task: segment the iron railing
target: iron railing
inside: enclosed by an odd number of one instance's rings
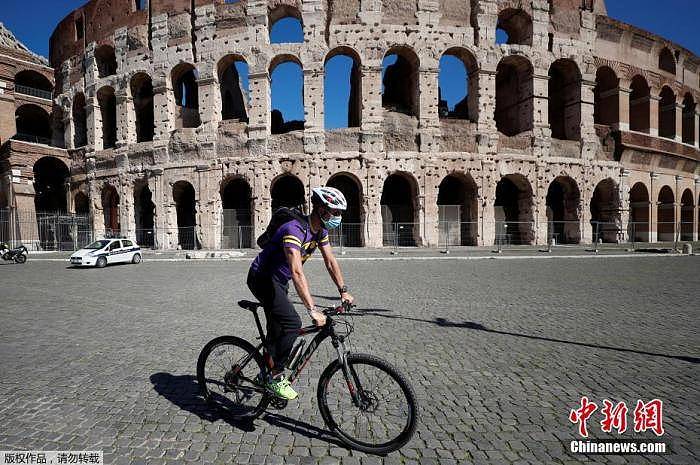
[[[18,93],[48,100],[52,100],[53,96],[52,92],[28,86],[17,84],[15,84],[15,92]]]

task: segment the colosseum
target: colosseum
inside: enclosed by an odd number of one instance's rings
[[[699,133],[700,59],[685,47],[607,16],[604,0],[92,0],[60,21],[50,39],[50,67],[21,50],[0,50],[0,103],[3,107],[0,161],[0,209],[5,212],[2,235],[42,249],[74,244],[95,236],[119,234],[156,248],[251,248],[278,205],[306,205],[310,188],[324,183],[340,188],[350,200],[342,231],[333,240],[360,247],[404,246],[491,245],[504,239],[515,244],[571,243],[697,240],[700,161]],[[275,104],[277,93],[296,92],[289,82],[275,82],[275,69],[290,64],[300,76],[303,120],[286,121]],[[442,97],[441,63],[447,58],[460,64],[464,98],[452,106]],[[279,21],[295,23],[302,33],[294,43],[270,39]],[[325,79],[330,62],[340,57],[350,64],[341,78]],[[345,112],[345,127],[327,127],[324,116],[331,109]],[[328,84],[349,87],[347,99],[328,100]]]

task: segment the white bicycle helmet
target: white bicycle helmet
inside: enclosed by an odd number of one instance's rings
[[[319,202],[331,209],[343,210],[347,210],[347,202],[342,192],[336,188],[323,186],[312,189],[312,202]]]

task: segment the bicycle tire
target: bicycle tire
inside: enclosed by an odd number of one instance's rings
[[[260,416],[266,409],[270,401],[269,396],[263,393],[258,404],[249,411],[244,413],[238,413],[232,412],[230,408],[221,404],[218,394],[211,391],[207,385],[206,368],[207,359],[216,348],[227,345],[237,347],[248,354],[252,354],[257,370],[263,370],[264,364],[263,356],[246,340],[233,336],[222,336],[214,339],[207,343],[200,353],[197,363],[197,378],[201,391],[202,395],[206,401],[219,408],[238,420],[251,420]]]
[[[405,398],[407,409],[407,417],[405,426],[399,435],[387,441],[377,444],[368,443],[352,436],[343,430],[331,413],[328,403],[328,387],[333,376],[340,372],[342,384],[346,386],[345,379],[340,361],[336,360],[329,365],[320,376],[317,392],[318,403],[321,415],[327,427],[345,443],[352,448],[363,452],[375,454],[386,454],[402,448],[411,438],[415,432],[417,425],[419,413],[418,403],[413,388],[403,375],[389,363],[375,356],[366,354],[348,354],[347,359],[348,364],[357,374],[356,366],[367,365],[378,369],[389,375],[399,386]],[[346,387],[345,391],[349,400],[351,396]],[[351,407],[356,408],[351,402]]]

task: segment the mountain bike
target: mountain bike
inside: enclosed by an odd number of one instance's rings
[[[418,417],[418,404],[413,388],[404,376],[388,362],[372,355],[353,353],[346,349],[345,342],[354,329],[351,321],[339,319],[352,314],[353,305],[345,302],[339,306],[326,308],[323,312],[327,318],[325,326],[309,326],[299,329],[299,336],[315,335],[304,352],[305,339],[301,339],[293,349],[286,364],[290,371],[289,381],[293,384],[321,344],[329,339],[339,358],[330,363],[320,375],[317,390],[318,407],[325,424],[340,440],[350,447],[367,453],[384,454],[397,450],[410,440],[416,429]],[[283,409],[288,401],[278,397],[257,380],[264,379],[271,371],[273,363],[267,349],[268,345],[257,311],[261,303],[242,300],[237,304],[253,313],[261,342],[256,346],[243,339],[233,336],[217,337],[206,344],[200,353],[197,364],[197,378],[204,398],[216,407],[223,409],[236,420],[252,420],[263,414],[268,408]]]

